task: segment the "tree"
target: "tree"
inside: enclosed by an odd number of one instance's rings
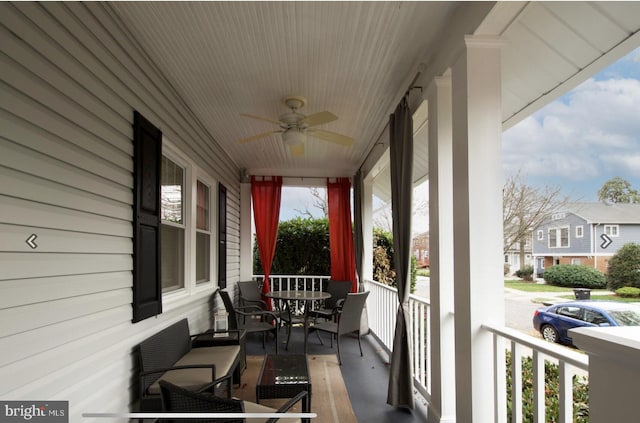
[[[609,289],[614,290],[624,287],[633,287],[640,288],[640,244],[634,243],[627,243],[620,248],[614,256],[612,256],[608,263],[608,267],[607,282]]]
[[[525,267],[525,242],[530,239],[533,229],[549,218],[552,213],[564,207],[569,202],[569,198],[561,194],[561,188],[547,186],[540,188],[535,188],[527,185],[526,177],[518,172],[507,179],[503,191],[503,253],[505,254],[518,243],[521,269]]]
[[[310,193],[313,198],[312,207],[319,209],[322,213],[322,217],[327,218],[328,216],[328,201],[326,188],[322,190],[316,187],[308,188]],[[295,211],[306,217],[311,219],[315,219],[314,214],[307,208],[304,210],[294,208],[294,212]]]
[[[640,203],[640,195],[637,190],[631,188],[631,183],[622,178],[617,176],[604,183],[598,192],[598,197],[599,201],[607,203]]]

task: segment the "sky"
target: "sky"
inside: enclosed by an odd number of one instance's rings
[[[606,181],[618,176],[630,182],[633,189],[640,190],[640,47],[636,49],[585,82],[503,133],[503,170],[505,179],[519,171],[529,186],[557,188],[572,201],[597,202],[597,192]],[[322,214],[313,206],[313,199],[306,188],[287,188],[283,191],[280,221],[301,215],[293,209],[310,210],[317,218]],[[425,217],[414,218],[414,233],[426,230]]]
[[[617,175],[631,183],[632,188],[640,190],[640,47],[558,99],[503,133],[503,169],[506,178],[520,171],[527,179],[527,184],[536,187],[557,187],[573,201],[598,201],[597,192],[604,183]]]

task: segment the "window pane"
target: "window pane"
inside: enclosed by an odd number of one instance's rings
[[[556,235],[556,231],[555,229],[551,229],[550,231],[549,229],[549,247],[553,247],[552,248],[557,246]]]
[[[163,156],[162,159],[161,186],[161,200],[162,210],[161,219],[172,222],[181,224],[183,223],[184,183],[184,170],[169,159]]]
[[[162,288],[164,292],[180,289],[184,287],[184,229],[177,227],[166,225],[162,225],[161,240],[161,253],[162,261],[161,265],[162,279]]]
[[[206,282],[210,280],[210,235],[202,232],[197,232],[196,237],[196,283]]]
[[[560,229],[561,237],[561,247],[568,247],[569,245],[569,228],[562,228]]]
[[[197,180],[197,229],[209,231],[209,187]]]

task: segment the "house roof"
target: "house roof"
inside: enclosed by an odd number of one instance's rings
[[[616,204],[594,203],[572,203],[567,206],[567,210],[585,219],[589,223],[604,223],[627,224],[640,224],[640,204]]]

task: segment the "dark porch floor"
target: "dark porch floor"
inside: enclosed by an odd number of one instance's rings
[[[411,410],[395,408],[387,404],[387,395],[389,375],[389,366],[383,358],[384,353],[372,335],[362,337],[362,345],[364,357],[360,356],[356,336],[343,336],[341,342],[342,374],[354,412],[359,422],[386,422],[393,423],[416,422],[426,422],[427,411],[421,397],[417,396],[415,409]],[[300,353],[304,351],[303,339],[304,339],[302,327],[295,327],[292,333],[289,351],[285,350],[286,328],[281,329],[279,336],[279,354]],[[262,348],[262,334],[250,334],[247,338],[247,355],[258,355],[274,352],[274,340],[272,336],[267,337],[266,350]],[[334,341],[333,349],[330,348],[330,339],[328,334],[321,334],[325,345],[320,344],[315,333],[310,333],[308,345],[308,354],[337,354],[337,349]]]

